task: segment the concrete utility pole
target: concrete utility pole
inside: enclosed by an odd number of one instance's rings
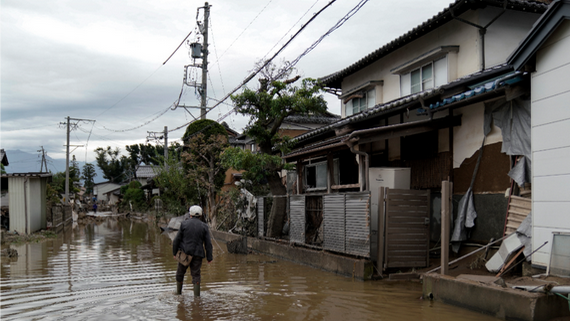
[[[164,126],[164,148],[165,168],[168,168],[168,162],[167,164],[168,158],[168,127],[166,126]]]
[[[46,173],[48,170],[47,165],[47,161],[45,155],[45,151],[42,145],[41,147],[40,145],[41,149],[36,152],[42,152],[41,158],[42,156],[41,165],[40,173],[43,173],[43,168],[45,163]]]
[[[70,149],[69,151],[70,145],[70,133],[72,129],[71,126],[71,121],[74,121],[73,126],[75,129],[79,122],[95,122],[95,120],[70,118],[69,115],[66,119],[66,123],[60,123],[66,125],[67,142],[66,145],[66,172],[65,187],[65,191],[64,204],[69,204],[69,159]],[[73,145],[76,147],[81,147],[85,145]],[[46,165],[46,171],[47,169],[47,163]]]
[[[147,136],[146,141],[148,142],[151,140],[157,141],[163,139],[164,139],[164,147],[163,151],[164,159],[164,164],[165,168],[169,168],[167,163],[168,159],[168,128],[169,127],[165,126],[163,132],[157,132],[147,131]],[[160,136],[157,135],[162,135]]]
[[[68,115],[67,120],[67,134],[66,155],[66,171],[65,188],[65,192],[64,203],[66,206],[69,202],[69,157],[70,137],[70,118]]]
[[[184,85],[197,88],[199,95],[200,93],[201,101],[200,106],[188,106],[184,104],[179,104],[179,100],[174,106],[173,110],[179,107],[183,108],[196,120],[197,118],[187,109],[200,108],[200,119],[206,119],[207,107],[207,91],[208,69],[208,34],[210,10],[211,4],[210,6],[206,1],[204,7],[198,7],[197,19],[200,9],[204,9],[204,13],[203,22],[197,21],[199,32],[203,37],[203,43],[190,43],[191,50],[190,48],[191,57],[194,59],[193,63],[185,66],[183,83]],[[189,77],[189,71],[189,67],[193,68],[202,69],[202,74],[201,83],[198,83],[196,79],[192,76]],[[195,59],[202,59],[202,64],[196,63]]]
[[[203,26],[199,24],[200,30],[203,36],[203,41],[202,52],[203,56],[202,65],[201,104],[201,119],[206,119],[207,89],[207,79],[208,57],[208,29],[209,23],[210,7],[207,1],[203,8],[204,10],[204,17]]]

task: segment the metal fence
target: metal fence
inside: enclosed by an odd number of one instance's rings
[[[356,193],[338,193],[321,195],[322,199],[323,249],[340,253],[355,255],[370,258],[370,192],[358,192]],[[290,195],[288,199],[289,220],[290,224],[289,235],[289,242],[294,243],[307,244],[306,238],[307,218],[307,206],[306,197],[315,197],[315,195]],[[268,212],[267,205],[269,200],[258,197],[257,208],[259,226],[258,230],[259,236],[264,236],[263,222],[267,220],[263,216]]]

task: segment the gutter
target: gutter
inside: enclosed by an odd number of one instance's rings
[[[493,23],[501,16],[506,12],[506,9],[508,0],[504,0],[503,6],[503,10],[488,23],[487,25],[483,26],[474,23],[461,18],[455,15],[454,8],[450,10],[452,18],[456,20],[478,28],[480,37],[480,69],[482,72],[485,68],[485,35],[488,27]]]
[[[349,147],[351,152],[358,155],[364,156],[365,162],[364,167],[364,171],[360,173],[361,180],[360,178],[361,184],[360,191],[364,191],[369,189],[369,174],[368,176],[369,168],[369,162],[370,156],[368,153],[354,149],[355,144],[358,142],[358,137],[352,139],[349,137],[348,139],[341,141],[344,143]]]

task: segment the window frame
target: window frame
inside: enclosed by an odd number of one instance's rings
[[[376,105],[376,88],[375,87],[368,89],[361,92],[363,97],[360,98],[356,97],[351,99],[344,105],[345,111],[345,115],[346,117],[354,115],[366,110],[372,108]],[[355,101],[358,101],[358,107],[355,106]]]
[[[304,165],[303,174],[303,184],[305,191],[320,191],[328,189],[328,162],[326,160],[308,164]],[[335,158],[333,161],[333,181],[331,185],[339,184],[338,183],[340,179],[339,173],[340,175],[339,166],[339,159]],[[314,187],[309,187],[308,176],[309,175],[308,170],[310,168],[315,168],[315,183]],[[318,186],[319,179],[318,174],[319,172],[317,167],[324,166],[324,186]]]

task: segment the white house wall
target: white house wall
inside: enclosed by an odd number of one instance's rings
[[[389,71],[394,68],[414,59],[431,50],[443,46],[459,46],[459,52],[448,54],[448,82],[480,70],[480,38],[478,29],[460,21],[454,20],[393,52],[365,68],[343,79],[342,86],[343,93],[372,80],[383,80],[385,84],[376,90],[381,91],[382,95],[376,95],[376,104],[385,103],[400,97],[400,76]],[[485,37],[486,67],[502,64],[528,32],[539,15],[530,13],[507,11],[490,26]],[[460,16],[464,19],[482,25],[486,24],[503,9],[489,7],[485,10],[469,11]],[[344,107],[341,107],[341,116],[346,117]]]
[[[548,263],[552,239],[552,232],[570,232],[570,190],[568,186],[570,182],[570,167],[567,162],[570,158],[570,110],[569,106],[570,96],[570,54],[570,23],[567,19],[549,38],[536,54],[536,72],[533,73],[531,81],[532,116],[531,127],[532,142],[533,202],[533,251],[547,241],[550,242],[534,254],[532,258],[533,264],[546,266]]]
[[[465,159],[470,157],[481,148],[483,136],[484,112],[484,103],[478,103],[454,110],[454,115],[462,115],[461,126],[454,127],[454,143],[453,147],[454,151],[453,160],[453,168],[459,168]],[[485,145],[490,145],[498,142],[502,142],[502,134],[500,128],[493,126],[491,131],[485,140]]]
[[[485,63],[487,68],[496,65],[504,63],[506,59],[519,45],[521,40],[526,36],[536,20],[539,18],[539,15],[531,13],[516,11],[506,11],[501,17],[491,24],[487,30],[485,37]],[[485,26],[502,11],[502,8],[489,7],[488,9],[481,12],[477,23],[481,26]],[[477,42],[481,41],[477,38]]]
[[[473,27],[457,21],[452,21],[439,28],[418,39],[411,43],[406,45],[383,58],[367,67],[343,79],[342,87],[343,93],[368,81],[375,80],[384,80],[384,84],[382,90],[383,101],[375,101],[378,103],[384,103],[396,99],[400,97],[400,79],[399,75],[390,73],[390,70],[407,62],[433,49],[443,46],[459,46],[459,51],[457,59],[457,69],[456,76],[460,77],[477,71],[479,66],[479,57],[477,51],[476,40],[478,36],[478,31]],[[461,16],[465,19],[472,19],[477,14],[474,12],[468,12]],[[342,115],[345,116],[343,107]],[[455,79],[447,79],[450,81]]]

